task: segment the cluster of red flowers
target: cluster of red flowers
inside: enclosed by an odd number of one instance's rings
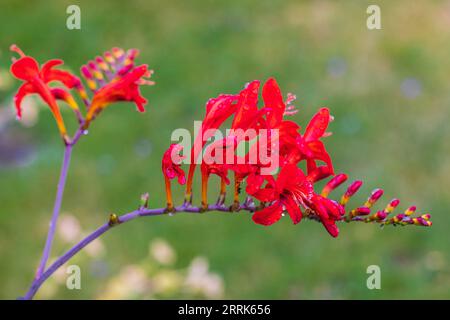
[[[385,224],[401,224],[432,225],[427,214],[415,219],[409,216],[415,211],[411,209],[405,213],[388,220],[387,216],[398,204],[398,200],[393,200],[387,208],[370,216],[370,207],[383,195],[381,190],[376,191],[362,207],[349,211],[347,217],[345,206],[348,200],[361,187],[362,181],[357,181],[352,184],[339,202],[328,198],[330,192],[347,180],[346,174],[338,174],[330,180],[320,194],[315,192],[314,184],[318,181],[334,175],[332,161],[321,139],[329,135],[327,128],[332,119],[327,108],[322,108],[314,115],[304,131],[294,122],[284,118],[297,112],[291,104],[295,97],[289,94],[285,101],[279,87],[274,79],[270,79],[263,85],[262,92],[263,107],[258,108],[258,101],[260,81],[251,81],[238,95],[223,94],[208,101],[206,105],[206,114],[191,151],[191,161],[187,181],[185,206],[190,206],[192,201],[192,183],[198,157],[208,141],[227,119],[232,118],[231,130],[229,135],[206,148],[213,147],[233,152],[233,160],[230,164],[224,160],[213,162],[209,156],[215,152],[205,152],[201,159],[202,187],[202,210],[208,210],[207,192],[208,180],[211,174],[219,175],[221,182],[219,205],[224,203],[229,170],[234,173],[234,203],[229,210],[240,210],[239,196],[241,185],[245,180],[247,195],[260,201],[252,216],[254,222],[264,225],[270,225],[278,221],[286,211],[295,225],[306,216],[320,221],[332,237],[336,237],[339,233],[336,221],[354,221],[377,222]],[[253,130],[258,138],[260,132],[277,132],[274,139],[269,137],[268,152],[278,157],[278,174],[262,172],[266,165],[259,157],[253,146],[244,157],[238,157],[236,153],[237,145],[246,140],[245,135],[236,135],[232,133],[239,129],[244,131]],[[181,158],[174,159],[181,151],[181,146],[172,144],[163,157],[163,172],[165,176],[168,196],[168,210],[174,210],[171,197],[170,180],[177,177],[181,185],[185,183],[185,174],[181,167]],[[306,172],[299,167],[305,161]],[[256,161],[248,161],[256,156]],[[276,149],[274,142],[275,138],[277,143]]]
[[[135,66],[134,60],[138,54],[138,50],[132,49],[126,52],[119,48],[114,48],[110,51],[105,52],[103,56],[98,56],[80,69],[89,88],[93,94],[92,100],[90,100],[81,80],[70,72],[54,68],[63,64],[62,60],[52,59],[40,66],[34,58],[26,55],[16,45],[12,45],[11,50],[19,54],[19,59],[12,58],[11,73],[18,79],[24,82],[15,96],[15,102],[18,118],[21,119],[21,105],[23,100],[27,95],[36,94],[48,105],[55,118],[60,133],[66,143],[70,143],[70,139],[67,133],[66,127],[57,102],[59,100],[66,102],[75,112],[81,125],[84,130],[88,128],[91,122],[99,112],[112,103],[120,101],[131,101],[135,103],[139,111],[143,112],[146,101],[139,92],[139,86],[145,84],[152,84],[154,83],[143,78],[151,76],[152,71],[148,69],[148,65]],[[76,90],[88,110],[85,118],[81,112],[76,100],[70,92],[71,88]],[[52,81],[58,83],[63,86],[51,86]]]
[[[200,161],[202,180],[202,210],[208,210],[208,179],[213,174],[219,176],[221,181],[218,205],[223,209],[227,186],[230,182],[229,172],[234,173],[234,201],[229,210],[236,211],[242,209],[239,197],[242,183],[246,183],[246,193],[251,199],[260,200],[260,205],[252,207],[254,221],[259,224],[270,225],[278,221],[286,210],[295,225],[304,217],[319,220],[334,238],[339,234],[336,221],[352,221],[375,222],[383,224],[405,225],[409,224],[431,226],[430,215],[426,214],[413,218],[415,207],[411,207],[403,213],[388,217],[399,204],[397,199],[392,200],[385,209],[370,215],[371,207],[382,195],[382,190],[375,190],[364,205],[352,210],[346,210],[346,204],[362,185],[361,181],[353,182],[339,201],[328,198],[330,192],[347,180],[346,174],[335,175],[331,159],[321,139],[329,135],[327,129],[332,118],[327,108],[320,109],[313,117],[302,133],[299,125],[285,118],[298,112],[291,103],[296,97],[289,94],[285,100],[275,79],[268,79],[262,88],[263,107],[258,107],[260,81],[252,81],[238,94],[222,94],[208,101],[201,129],[190,151],[190,164],[187,180],[180,164],[185,156],[180,156],[182,149],[180,145],[174,144],[163,154],[162,168],[166,183],[167,211],[174,211],[170,180],[176,178],[180,184],[186,184],[184,209],[192,208],[192,185],[198,157],[202,153]],[[141,113],[147,101],[139,92],[140,85],[153,85],[147,78],[153,73],[146,65],[135,66],[134,60],[139,53],[136,49],[125,51],[116,47],[82,66],[81,73],[92,94],[90,99],[80,78],[71,73],[55,68],[63,64],[62,60],[53,59],[40,66],[35,59],[25,54],[14,44],[10,49],[20,55],[19,59],[13,59],[11,73],[23,83],[15,96],[15,105],[20,119],[22,101],[27,95],[36,94],[48,105],[56,120],[60,133],[67,145],[74,141],[69,137],[57,101],[66,102],[75,113],[80,124],[78,135],[86,130],[101,111],[114,102],[123,101],[134,102]],[[270,133],[266,138],[266,154],[277,159],[276,172],[266,172],[274,164],[264,161],[255,143],[244,156],[238,156],[237,150],[240,143],[263,139],[263,133]],[[230,134],[205,148],[207,142],[228,119],[232,119]],[[333,176],[319,195],[314,189],[315,182]],[[72,88],[86,107],[86,116],[80,109],[76,99],[71,92]],[[233,161],[229,162],[223,157],[231,152]],[[239,131],[244,132],[252,131],[255,135],[235,134]],[[216,150],[227,151],[218,156]],[[305,171],[300,167],[305,162]],[[60,86],[50,85],[55,82]]]

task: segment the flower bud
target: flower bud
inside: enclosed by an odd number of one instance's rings
[[[375,204],[383,194],[385,192],[381,189],[375,189],[372,193],[370,197],[369,197],[364,206],[369,207],[369,208],[373,206],[374,202]]]
[[[333,190],[335,189],[347,180],[347,178],[348,178],[346,174],[341,173],[332,178],[325,186],[322,191],[321,194],[323,197],[328,197],[329,193]]]
[[[346,192],[345,193],[342,197],[340,201],[341,205],[343,205],[347,204],[348,200],[359,190],[362,185],[363,182],[359,180],[356,180],[348,187]]]

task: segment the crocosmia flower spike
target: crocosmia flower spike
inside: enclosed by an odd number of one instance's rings
[[[343,173],[335,175],[331,156],[326,149],[323,139],[331,134],[326,131],[333,119],[328,108],[320,108],[313,116],[301,135],[301,125],[286,118],[299,112],[292,104],[296,95],[288,94],[285,100],[275,79],[270,78],[262,86],[262,108],[258,107],[261,81],[255,80],[247,83],[239,94],[221,94],[216,98],[209,100],[206,105],[206,115],[194,142],[194,147],[190,150],[191,158],[199,161],[191,162],[187,179],[184,208],[201,212],[214,209],[234,211],[247,210],[252,212],[252,220],[258,224],[268,226],[280,220],[284,215],[288,215],[295,225],[305,218],[320,222],[332,237],[337,237],[339,233],[338,222],[355,222],[378,223],[382,225],[406,225],[431,226],[430,215],[426,213],[412,218],[416,207],[411,207],[403,213],[393,215],[400,202],[394,198],[384,209],[372,212],[373,208],[384,193],[382,189],[374,190],[363,205],[349,210],[348,204],[352,196],[362,187],[362,181],[358,180],[350,184],[338,202],[329,197],[332,192],[347,181],[348,176]],[[163,170],[166,180],[166,187],[169,209],[173,209],[170,185],[170,179],[176,177],[178,171],[184,182],[184,172],[180,169],[178,161],[174,164],[168,154],[178,150],[173,144],[163,157]],[[192,207],[193,196],[192,189],[193,178],[197,163],[200,163],[202,177],[201,208]],[[221,181],[218,200],[215,205],[208,205],[208,181],[211,174],[218,175]],[[205,146],[208,139],[232,117],[231,127],[226,136]],[[230,183],[229,172],[234,173],[234,195],[232,205],[228,207],[224,204],[227,187]],[[243,156],[237,154],[238,145],[243,142],[254,142]],[[331,176],[320,193],[315,191],[315,183]],[[241,204],[240,199],[242,183],[246,183],[246,200]],[[272,162],[268,163],[265,157],[270,155]],[[261,153],[260,146],[264,149],[265,155]],[[255,205],[255,201],[260,201],[259,205]]]
[[[103,57],[98,57],[93,61],[89,62],[81,68],[81,72],[87,83],[89,88],[94,94],[88,110],[84,127],[87,128],[92,120],[105,108],[114,102],[125,101],[135,102],[138,111],[143,112],[145,111],[144,107],[147,101],[140,93],[139,87],[142,85],[153,85],[155,82],[145,79],[151,77],[153,71],[148,69],[148,65],[135,66],[134,60],[139,53],[137,49],[131,49],[126,52],[122,49],[113,47],[112,52],[105,52]]]
[[[68,142],[67,131],[56,100],[65,100],[73,110],[79,115],[79,110],[75,101],[69,92],[62,88],[50,88],[49,83],[54,81],[60,83],[69,89],[80,86],[81,82],[78,78],[69,72],[55,69],[56,66],[63,64],[62,60],[53,59],[46,62],[40,67],[37,61],[33,58],[24,54],[22,50],[14,44],[9,48],[20,55],[19,59],[13,58],[13,62],[10,69],[11,73],[18,79],[24,82],[14,97],[17,115],[20,120],[22,113],[21,104],[23,100],[27,95],[38,94],[49,107],[54,116],[61,135]]]

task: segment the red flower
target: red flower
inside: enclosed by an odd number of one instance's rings
[[[219,128],[229,117],[235,113],[236,109],[236,102],[237,96],[235,95],[223,94],[209,100],[206,105],[206,114],[204,119],[202,123],[202,135],[198,135],[194,143],[194,147],[191,151],[192,156],[191,161],[195,162],[194,160],[198,155],[205,145],[207,140],[214,135],[215,130]]]
[[[275,128],[279,126],[283,119],[286,107],[285,103],[282,96],[281,91],[275,79],[269,78],[266,82],[263,87],[262,93],[266,115],[267,126],[271,128]]]
[[[177,177],[180,184],[184,184],[186,181],[184,172],[181,168],[181,162],[184,158],[184,156],[180,156],[180,152],[182,151],[183,147],[177,144],[172,144],[164,154],[162,160],[162,170],[164,177],[165,181],[167,205],[167,210],[172,211],[174,210],[172,194],[171,187],[171,180]]]
[[[67,102],[74,110],[78,112],[78,107],[71,95],[62,88],[51,88],[48,84],[53,81],[57,81],[61,83],[69,89],[81,85],[80,79],[66,71],[54,69],[54,67],[63,64],[63,60],[50,60],[43,64],[41,69],[34,58],[25,55],[16,45],[12,45],[11,50],[19,54],[20,58],[16,60],[14,58],[10,71],[16,78],[25,82],[19,89],[15,96],[15,102],[18,119],[21,117],[21,104],[25,96],[32,94],[38,94],[50,108],[54,116],[61,134],[66,140],[67,132],[59,108],[56,102],[57,99],[61,99]]]
[[[239,93],[239,99],[237,103],[236,112],[231,127],[232,130],[243,130],[244,132],[249,129],[254,127],[254,125],[258,122],[259,118],[258,103],[258,92],[260,84],[260,81],[256,80],[247,84],[243,90]]]
[[[247,192],[261,201],[272,203],[267,207],[254,213],[252,218],[255,223],[266,225],[270,225],[278,221],[281,217],[284,210],[287,210],[294,224],[300,222],[302,218],[302,213],[299,206],[306,200],[310,199],[313,193],[312,184],[306,178],[301,169],[289,164],[282,168],[276,180],[270,176],[266,177],[268,182],[265,188],[258,188],[262,183],[261,176],[249,176],[248,181]]]
[[[271,150],[277,153],[285,163],[297,164],[301,160],[298,149],[297,142],[300,135],[298,131],[300,127],[295,122],[287,120],[283,120],[284,115],[296,113],[292,111],[286,112],[286,104],[283,100],[281,91],[275,79],[271,78],[266,81],[263,87],[262,93],[264,104],[265,120],[263,120],[265,128],[272,130],[276,130],[277,133],[271,142],[278,139],[278,150]],[[269,142],[269,146],[273,145]]]
[[[207,140],[214,135],[214,130],[219,128],[229,117],[235,113],[236,109],[236,105],[237,95],[223,94],[211,99],[206,104],[206,114],[202,124],[202,134],[198,134],[194,142],[194,146],[191,150],[191,162],[188,175],[188,179],[186,189],[186,200],[189,200],[192,190],[192,184],[198,155],[202,150]]]
[[[184,171],[181,168],[181,161],[185,158],[179,155],[182,150],[182,146],[177,144],[172,144],[164,154],[162,160],[162,170],[165,178],[171,180],[177,177],[179,184],[185,184],[186,180]]]
[[[134,68],[127,67],[118,72],[118,75],[112,81],[95,92],[93,99],[86,117],[85,128],[87,128],[95,116],[105,108],[112,103],[120,101],[133,101],[136,105],[139,112],[145,112],[144,105],[148,102],[140,93],[139,89],[140,85],[146,84],[150,85],[154,83],[144,79],[146,77],[151,77],[152,71],[148,69],[148,65],[142,65]]]
[[[194,147],[191,152],[191,159],[192,163],[189,171],[188,184],[192,178],[195,167],[195,160],[198,156],[199,152],[203,149],[207,140],[213,135],[215,130],[219,128],[229,117],[235,114],[231,128],[233,130],[247,130],[254,124],[257,119],[256,114],[258,110],[257,106],[258,96],[259,81],[253,81],[246,85],[239,95],[222,94],[215,98],[209,100],[206,105],[206,114],[202,124],[202,135],[198,135],[194,143]],[[222,141],[218,141],[214,144],[218,146],[221,144],[234,148],[237,146],[238,141],[232,137],[227,137]]]
[[[337,237],[339,233],[339,229],[336,225],[336,221],[340,221],[345,213],[344,207],[335,201],[315,194],[314,193],[310,200],[305,201],[306,205],[317,215],[324,226],[331,236]]]
[[[312,171],[317,168],[315,160],[320,160],[326,163],[331,174],[334,174],[334,172],[331,159],[329,155],[326,151],[323,142],[319,140],[326,135],[326,130],[330,121],[332,119],[327,108],[321,108],[313,117],[307,127],[303,136],[298,139],[298,142],[302,158],[307,160],[308,175]]]

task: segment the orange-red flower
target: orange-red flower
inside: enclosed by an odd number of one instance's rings
[[[86,117],[85,128],[87,128],[95,116],[105,108],[112,103],[120,101],[129,101],[135,103],[138,111],[143,112],[145,111],[144,107],[147,101],[140,93],[139,86],[146,84],[152,84],[154,83],[143,78],[150,77],[152,72],[149,70],[147,65],[142,65],[137,67],[129,69],[130,70],[123,69],[112,81],[96,91],[93,98]]]
[[[206,104],[206,114],[201,127],[202,134],[198,134],[194,142],[194,146],[191,150],[191,163],[189,169],[186,191],[186,199],[188,202],[192,192],[192,184],[198,156],[201,152],[207,140],[214,135],[213,131],[219,128],[229,117],[235,113],[236,109],[236,102],[238,95],[222,94],[215,98],[210,99]]]
[[[270,128],[277,128],[283,120],[283,117],[286,109],[286,105],[283,99],[279,86],[274,78],[269,78],[264,85],[262,91],[262,96],[264,101],[264,105],[266,116],[267,126]]]
[[[181,168],[181,161],[185,158],[179,155],[183,148],[178,144],[172,144],[166,151],[163,156],[162,161],[162,171],[165,178],[171,180],[177,177],[179,184],[184,184],[186,181],[184,172]]]
[[[255,80],[246,85],[244,89],[240,92],[239,97],[237,104],[236,111],[231,127],[232,130],[241,130],[245,131],[254,127],[254,126],[259,120],[260,115],[258,109],[258,92],[261,81]]]
[[[302,137],[298,138],[298,142],[302,158],[307,160],[308,175],[312,171],[317,168],[316,160],[324,161],[332,175],[334,171],[331,158],[327,152],[323,143],[320,139],[326,135],[326,130],[330,121],[332,120],[328,108],[321,108],[313,117],[310,121]]]
[[[280,157],[279,163],[286,163],[297,164],[301,159],[300,152],[297,143],[300,136],[298,132],[300,126],[292,121],[284,120],[284,116],[288,114],[294,114],[294,111],[287,111],[286,104],[284,100],[280,89],[275,79],[271,78],[266,81],[263,87],[262,94],[264,102],[264,106],[263,110],[265,114],[265,118],[261,120],[263,127],[276,133],[271,141],[278,140],[278,150],[271,150]],[[267,145],[271,146],[272,142]]]
[[[342,219],[342,218],[345,213],[344,207],[335,201],[321,196],[314,193],[310,200],[305,201],[306,205],[317,215],[325,228],[331,236],[336,237],[338,236],[339,232],[336,222]]]
[[[270,203],[269,206],[254,213],[252,218],[254,222],[264,225],[270,225],[278,221],[281,217],[284,210],[286,210],[294,224],[300,223],[302,216],[300,205],[312,198],[313,190],[312,184],[306,178],[302,170],[291,164],[287,164],[281,170],[276,180],[273,179],[272,176],[267,176],[267,185],[263,188],[256,188],[262,184],[261,176],[249,176],[248,181],[247,192],[261,201]]]
[[[164,177],[166,190],[167,208],[170,212],[174,208],[171,188],[171,184],[170,180],[177,178],[180,184],[184,184],[186,181],[184,172],[181,168],[181,163],[185,156],[181,156],[182,146],[178,144],[172,144],[165,152],[162,158],[162,170]]]
[[[49,60],[40,67],[36,60],[30,56],[26,56],[16,45],[12,45],[10,49],[20,55],[19,59],[13,59],[13,63],[10,70],[14,77],[24,82],[15,95],[15,104],[18,118],[22,116],[21,107],[21,103],[26,96],[32,94],[38,94],[49,107],[55,118],[57,125],[62,136],[67,140],[67,133],[63,119],[56,101],[57,99],[61,99],[67,102],[71,108],[78,112],[78,107],[74,99],[68,92],[61,88],[51,88],[49,85],[50,82],[55,81],[59,82],[69,89],[80,85],[80,79],[69,72],[55,69],[56,66],[63,64],[63,60]]]

